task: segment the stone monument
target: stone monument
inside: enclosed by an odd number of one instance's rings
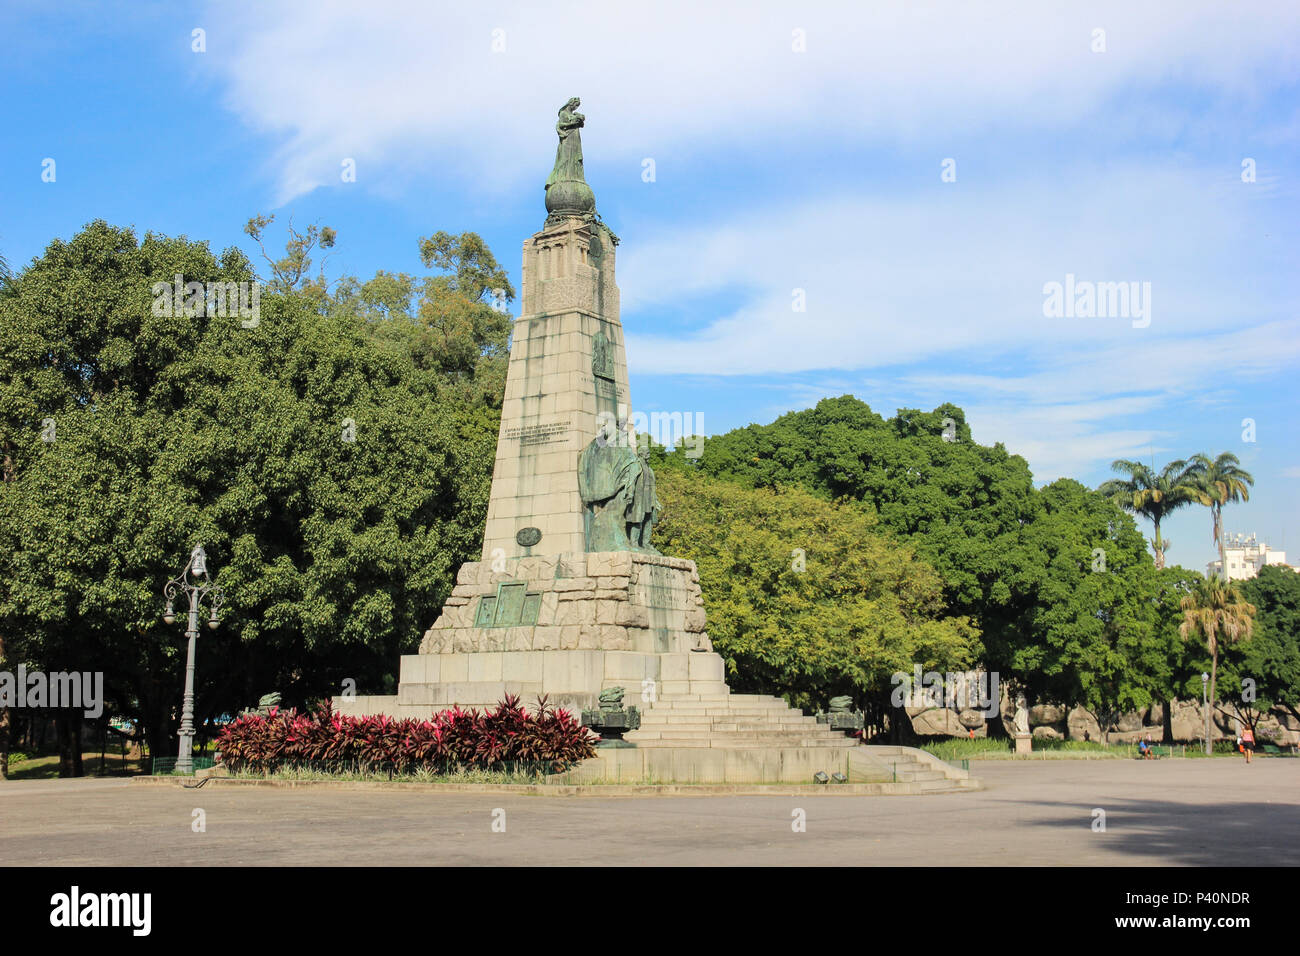
[[[661,555],[650,540],[661,509],[644,449],[629,425],[631,402],[615,272],[618,238],[601,221],[584,172],[580,132],[585,122],[576,96],[559,109],[557,158],[545,186],[546,224],[524,243],[521,310],[514,327],[481,559],[461,567],[451,596],[414,655],[403,657],[396,698],[364,698],[342,705],[346,711],[428,716],[431,708],[493,706],[507,693],[519,694],[527,705],[540,693],[575,713],[597,708],[602,690],[626,685],[633,703],[663,695],[726,691],[722,662],[709,643],[695,563]]]
[[[631,402],[615,272],[617,238],[601,220],[583,168],[580,101],[573,97],[559,111],[556,161],[545,186],[546,223],[524,243],[521,313],[515,321],[481,558],[461,566],[451,595],[415,654],[401,657],[397,695],[339,701],[341,713],[425,718],[452,706],[488,708],[514,693],[530,708],[538,695],[622,739],[570,774],[575,782],[808,783],[820,779],[868,781],[896,792],[965,788],[969,775],[917,750],[863,747],[776,698],[730,693],[723,662],[708,640],[699,578],[694,562],[662,555],[651,542],[661,508],[648,459],[629,423]]]

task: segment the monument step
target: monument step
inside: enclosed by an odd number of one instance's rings
[[[819,750],[837,751],[851,748],[854,744],[850,741],[842,742],[831,740],[811,740],[796,738],[745,738],[729,739],[711,735],[703,738],[671,738],[640,740],[635,741],[637,748],[704,748],[738,750],[754,749]]]
[[[707,723],[675,723],[671,724],[650,722],[643,719],[640,728],[634,733],[647,733],[651,732],[660,733],[671,731],[681,731],[698,732],[706,734],[714,730],[713,724]]]
[[[966,772],[945,763],[922,751],[907,747],[887,745],[883,746],[868,745],[858,751],[859,756],[869,761],[896,781],[905,782],[926,792],[971,789],[979,789],[979,783]]]
[[[649,711],[642,714],[642,722],[734,722],[755,724],[788,723],[810,726],[827,726],[819,724],[815,718],[789,712],[766,714],[743,711],[729,711],[718,709],[712,709],[704,712],[690,711]]]
[[[789,747],[797,747],[806,741],[814,740],[835,747],[854,747],[854,741],[844,737],[834,737],[812,736],[808,734],[782,734],[770,731],[675,730],[668,731],[647,730],[637,730],[623,737],[636,745],[643,740],[781,740],[788,741]]]
[[[647,720],[643,718],[641,724],[643,728],[703,727],[718,730],[738,730],[749,731],[770,729],[785,730],[799,730],[803,732],[816,732],[823,725],[802,721],[797,719],[756,721],[720,716],[707,719],[671,720]]]
[[[710,693],[706,694],[697,693],[693,694],[660,695],[654,706],[670,706],[686,704],[727,702],[733,699],[731,695],[726,693]]]
[[[821,734],[794,729],[785,731],[768,728],[745,731],[730,731],[713,728],[701,730],[685,730],[677,728],[643,729],[626,733],[625,739],[634,742],[651,739],[697,739],[742,740],[818,741],[837,746],[850,747],[857,746],[856,741],[837,734]]]
[[[750,701],[738,701],[727,698],[721,698],[710,700],[683,700],[679,698],[661,698],[651,706],[660,706],[672,709],[688,709],[702,707],[728,707],[759,711],[782,711],[793,710],[782,701],[773,701],[769,703]]]
[[[796,718],[780,719],[756,719],[749,717],[730,715],[701,716],[676,719],[648,719],[644,714],[641,721],[642,728],[651,728],[670,729],[675,727],[700,726],[717,730],[728,730],[761,731],[765,730],[794,731],[805,733],[844,735],[839,731],[834,731],[827,727],[813,721]]]
[[[682,713],[719,712],[728,713],[749,713],[763,715],[769,714],[792,713],[802,715],[801,711],[795,711],[782,707],[768,707],[745,704],[739,705],[718,701],[720,702],[693,702],[689,704],[655,704],[648,710],[655,711]]]

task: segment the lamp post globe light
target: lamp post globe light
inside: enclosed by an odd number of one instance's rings
[[[184,594],[189,600],[188,623],[187,627],[188,649],[178,758],[175,769],[177,773],[188,774],[193,772],[192,754],[194,733],[193,713],[196,642],[199,632],[199,616],[206,599],[209,612],[208,627],[214,630],[218,627],[218,610],[224,602],[224,592],[209,576],[206,553],[201,545],[194,548],[186,566],[179,576],[169,581],[163,591],[167,603],[162,618],[169,625],[176,621],[175,602],[178,595]]]

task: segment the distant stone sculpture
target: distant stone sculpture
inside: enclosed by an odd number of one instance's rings
[[[587,552],[635,550],[654,554],[660,553],[651,545],[653,527],[661,512],[661,506],[656,494],[654,474],[648,463],[648,450],[639,454],[626,432],[605,421],[600,432],[579,455],[578,468],[579,493],[584,509],[584,525]]]
[[[1016,698],[1016,707],[1014,717],[1014,724],[1017,735],[1028,735],[1030,732],[1028,711],[1026,705],[1026,700],[1023,694],[1018,694]]]
[[[560,108],[556,128],[559,139],[555,163],[545,185],[545,205],[551,219],[566,216],[595,216],[595,195],[585,181],[580,130],[585,124],[585,117],[576,111],[580,103],[579,97],[573,97]]]

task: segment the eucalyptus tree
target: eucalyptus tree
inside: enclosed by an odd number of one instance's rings
[[[1249,500],[1250,487],[1254,484],[1253,476],[1240,467],[1240,461],[1235,454],[1225,452],[1212,459],[1204,454],[1195,455],[1189,468],[1189,475],[1195,489],[1195,499],[1201,504],[1210,508],[1212,519],[1212,533],[1220,556],[1220,578],[1226,582],[1228,578],[1222,509],[1229,503]]]
[[[1176,460],[1167,464],[1159,471],[1136,460],[1120,459],[1112,462],[1111,470],[1125,474],[1126,478],[1108,480],[1097,490],[1131,514],[1142,517],[1152,522],[1155,534],[1151,540],[1157,570],[1165,568],[1165,553],[1171,543],[1161,536],[1161,523],[1170,513],[1197,500],[1197,493],[1187,460]]]

